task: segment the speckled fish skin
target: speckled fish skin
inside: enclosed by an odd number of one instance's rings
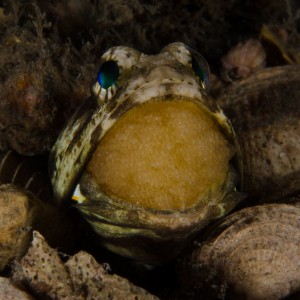
[[[112,47],[102,57],[102,62],[112,60],[117,62],[120,70],[117,86],[103,90],[97,81],[92,87],[92,94],[72,118],[54,146],[50,159],[50,172],[56,200],[60,204],[70,197],[92,154],[101,140],[112,126],[121,116],[132,108],[151,100],[170,101],[176,99],[195,102],[214,119],[235,153],[238,163],[240,163],[240,152],[231,124],[213,99],[209,97],[206,91],[206,85],[201,81],[192,68],[192,59],[191,50],[185,45],[181,43],[174,43],[165,47],[156,55],[147,55],[128,47]],[[156,260],[156,256],[163,256],[161,247],[154,246],[156,254],[152,255],[150,250],[141,249],[128,252],[126,239],[133,236],[145,237],[147,241],[154,240],[159,243],[169,240],[169,244],[172,248],[176,248],[178,242],[196,232],[211,220],[221,216],[229,212],[242,197],[235,189],[238,179],[236,170],[231,166],[225,182],[215,197],[211,197],[205,207],[189,210],[183,213],[166,211],[151,212],[151,217],[147,210],[135,205],[116,203],[100,191],[95,192],[90,182],[85,182],[85,189],[90,198],[82,203],[78,203],[77,207],[96,231],[106,238],[111,240],[106,246],[112,250],[126,256],[141,258],[146,255],[151,264]],[[168,259],[173,256],[166,251],[165,255]],[[150,254],[139,254],[149,250]],[[138,244],[137,240],[133,240],[133,244]],[[121,246],[118,239],[122,239]],[[181,251],[179,246],[176,252]]]
[[[224,133],[232,140],[234,134],[231,125],[221,110],[207,94],[203,86],[199,85],[199,79],[191,68],[185,65],[191,65],[191,58],[187,46],[181,43],[174,43],[162,49],[158,55],[146,55],[131,48],[122,46],[110,48],[102,57],[102,61],[116,60],[123,74],[120,78],[119,88],[116,92],[110,91],[113,95],[108,102],[108,93],[100,100],[102,90],[97,82],[92,88],[94,94],[82,105],[59,138],[52,152],[52,157],[55,157],[55,163],[50,165],[53,185],[56,187],[55,191],[56,199],[65,199],[73,191],[74,183],[78,180],[78,176],[87,164],[81,164],[88,160],[100,140],[120,116],[133,107],[151,100],[154,98],[169,99],[173,97],[196,100],[208,108],[224,128]]]

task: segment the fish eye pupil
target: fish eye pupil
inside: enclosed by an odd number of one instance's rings
[[[209,70],[206,61],[202,57],[200,58],[204,61],[203,62],[198,60],[192,54],[192,67],[197,76],[199,77],[205,88],[208,86],[209,78]]]
[[[112,86],[117,80],[119,76],[119,68],[117,62],[112,60],[110,60],[105,62],[101,65],[97,77],[98,82],[102,88],[106,89]]]
[[[205,81],[205,76],[204,72],[197,62],[195,58],[192,55],[192,67],[194,71],[203,83],[204,79]]]

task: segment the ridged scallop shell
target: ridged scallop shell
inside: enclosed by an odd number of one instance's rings
[[[244,80],[233,83],[218,97],[217,101],[231,121],[236,132],[241,147],[244,167],[244,191],[254,196],[262,196],[264,200],[277,199],[289,195],[298,193],[300,189],[300,91],[300,65],[295,65],[263,69]]]
[[[196,277],[198,286],[210,284],[209,276],[215,282],[229,287],[230,300],[234,294],[234,299],[280,299],[300,290],[300,203],[292,205],[282,204],[268,204],[246,208],[230,215],[212,229],[208,229],[208,235],[203,243],[197,246],[185,263],[185,277],[193,282]]]
[[[43,156],[36,156],[32,157],[19,155],[19,154],[11,150],[10,151],[0,152],[0,184],[10,183],[23,188],[31,192],[38,198],[46,202],[51,202],[53,196],[51,183],[49,179],[45,170],[47,170],[47,157]]]

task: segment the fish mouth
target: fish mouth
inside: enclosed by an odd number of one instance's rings
[[[171,101],[175,100],[188,101],[202,103],[204,107],[207,105],[207,101],[209,98],[205,91],[200,87],[196,81],[184,79],[179,79],[166,79],[140,83],[137,82],[133,85],[124,88],[117,92],[105,108],[106,119],[113,122],[117,120],[124,114],[135,107],[142,105],[148,102],[161,101]]]
[[[138,101],[129,109],[122,108],[122,113],[116,118],[114,123],[105,133],[99,143],[87,167],[87,173],[91,174],[99,187],[99,191],[109,197],[151,209],[160,210],[184,210],[199,204],[202,199],[206,199],[207,195],[218,189],[227,178],[229,161],[231,153],[226,140],[215,121],[203,106],[189,97],[181,96],[163,91],[165,92],[145,97],[146,101]]]

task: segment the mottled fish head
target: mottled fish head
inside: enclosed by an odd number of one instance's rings
[[[242,197],[235,189],[239,177],[234,162],[235,158],[240,158],[240,151],[231,124],[212,98],[208,96],[207,89],[209,77],[209,68],[203,57],[182,43],[174,43],[165,47],[157,55],[147,55],[131,48],[122,46],[108,49],[101,58],[99,69],[91,88],[92,94],[82,105],[74,115],[54,146],[50,159],[50,170],[54,193],[57,203],[61,204],[72,198],[74,204],[101,239],[101,243],[111,251],[150,265],[159,265],[175,257],[195,234],[209,222],[226,214],[237,204]]]
[[[125,127],[136,122],[138,114],[147,115],[148,120],[158,120],[163,118],[180,110],[193,113],[198,110],[202,110],[220,126],[225,135],[233,137],[231,125],[213,99],[208,96],[207,91],[209,80],[209,67],[205,59],[197,52],[193,50],[183,43],[177,42],[168,45],[155,55],[148,55],[130,47],[120,46],[110,48],[101,57],[97,74],[91,88],[91,96],[82,105],[74,115],[57,141],[52,151],[50,159],[50,171],[56,200],[59,204],[72,196],[74,200],[83,201],[86,197],[82,196],[77,183],[86,169],[95,150],[108,133],[123,129],[124,118],[127,116]],[[157,110],[165,111],[165,115],[161,114],[157,118],[153,117]],[[183,128],[186,128],[186,121],[187,115],[183,115],[182,120]],[[141,137],[141,144],[145,143],[144,137]],[[179,130],[180,124],[173,130]]]
[[[117,118],[127,110],[134,106],[153,100],[170,100],[175,97],[178,99],[197,99],[201,102],[209,81],[209,68],[205,59],[198,53],[182,43],[173,43],[163,48],[157,55],[147,55],[132,48],[120,46],[111,48],[104,53],[101,59],[100,67],[95,82],[92,86],[92,92],[98,102],[99,106],[106,106],[106,112],[113,117]]]

